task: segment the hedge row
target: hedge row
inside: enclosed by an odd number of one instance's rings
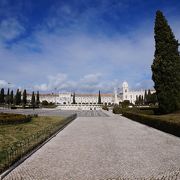
[[[17,124],[21,123],[30,122],[32,117],[33,116],[28,115],[16,114],[0,113],[0,124]]]
[[[122,115],[126,117],[136,121],[147,125],[163,131],[174,135],[180,137],[180,121],[175,121],[164,119],[161,117],[159,117],[151,115],[139,114],[137,113],[124,111],[123,113],[122,111]]]

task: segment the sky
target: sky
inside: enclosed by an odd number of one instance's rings
[[[151,65],[153,61],[154,53],[154,24],[155,14],[157,10],[162,10],[175,35],[176,39],[180,39],[180,0],[174,0],[173,1],[165,0],[74,0],[0,0],[0,88],[27,89],[29,91],[35,91],[39,90],[41,93],[58,91],[60,92],[96,93],[100,90],[105,93],[112,93],[114,88],[120,88],[123,81],[127,81],[131,89],[146,89],[153,88],[153,82],[151,79]]]

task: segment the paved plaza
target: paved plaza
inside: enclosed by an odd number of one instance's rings
[[[118,115],[114,115],[109,112],[107,116],[103,111],[88,111],[86,112],[79,113],[79,117],[76,119],[46,144],[6,176],[4,180],[20,179],[27,180],[100,180],[141,179],[180,179],[180,138],[168,134],[130,120],[124,117]],[[89,117],[91,115],[94,117]]]
[[[72,114],[74,114],[76,113],[78,117],[107,117],[108,115],[102,111],[98,110],[67,110],[51,109],[47,109],[43,108],[45,109],[15,109],[16,110],[10,109],[0,109],[0,112],[9,113],[15,113],[28,115],[29,114],[37,114],[41,116],[68,116]]]

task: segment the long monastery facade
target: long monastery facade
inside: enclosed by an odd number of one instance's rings
[[[132,103],[135,104],[136,98],[140,96],[144,97],[145,91],[146,90],[132,91],[130,90],[127,82],[123,82],[121,90],[119,92],[115,89],[113,93],[107,94],[101,94],[101,100],[102,104],[119,104],[119,102],[121,102],[125,100],[129,100],[131,104]],[[40,94],[40,100],[41,102],[45,100],[49,102],[52,102],[61,105],[71,105],[73,101],[73,94],[71,93],[63,93],[55,94],[51,93],[53,94]],[[77,104],[87,105],[89,104],[93,105],[97,105],[98,103],[98,94],[75,94],[75,100]],[[31,99],[30,94],[28,97],[29,101]],[[154,93],[155,91],[153,90],[150,92]]]

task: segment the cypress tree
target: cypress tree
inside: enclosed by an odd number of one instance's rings
[[[148,104],[147,101],[147,90],[145,90],[144,99],[144,104],[147,105]]]
[[[73,98],[73,103],[71,104],[76,104],[75,97],[75,93],[74,91]]]
[[[148,104],[151,103],[152,98],[151,97],[151,92],[149,88],[147,95],[147,102]]]
[[[9,106],[10,100],[10,98],[9,87],[8,90],[6,97],[6,102]]]
[[[16,105],[20,105],[21,103],[21,91],[18,90],[20,89],[17,89],[15,97],[15,103]]]
[[[98,100],[98,104],[101,104],[101,98],[100,89],[99,91]]]
[[[19,96],[18,98],[19,94],[19,89],[17,89],[15,97],[15,104],[18,105],[18,104],[19,100],[18,102]]]
[[[13,100],[14,96],[13,94],[13,90],[11,90],[10,99],[10,104],[13,104]]]
[[[35,97],[34,90],[32,94],[31,103],[34,110],[35,107]]]
[[[23,101],[22,99],[23,102],[24,107],[27,103],[27,94],[26,89],[24,89],[23,94]]]
[[[138,95],[136,95],[136,99],[135,104],[138,105],[139,105],[139,99]]]
[[[161,11],[157,11],[156,14],[155,25],[154,29],[155,35],[155,51],[154,58],[155,56],[152,66],[152,78],[154,82],[154,87],[156,91],[157,98],[159,105],[159,109],[161,113],[170,113],[179,109],[180,107],[180,58],[179,54],[178,49],[179,44],[174,35],[166,19]]]
[[[5,101],[4,92],[4,88],[1,89],[0,98],[0,102],[2,105]]]
[[[39,91],[37,91],[36,104],[39,105],[40,104]]]

